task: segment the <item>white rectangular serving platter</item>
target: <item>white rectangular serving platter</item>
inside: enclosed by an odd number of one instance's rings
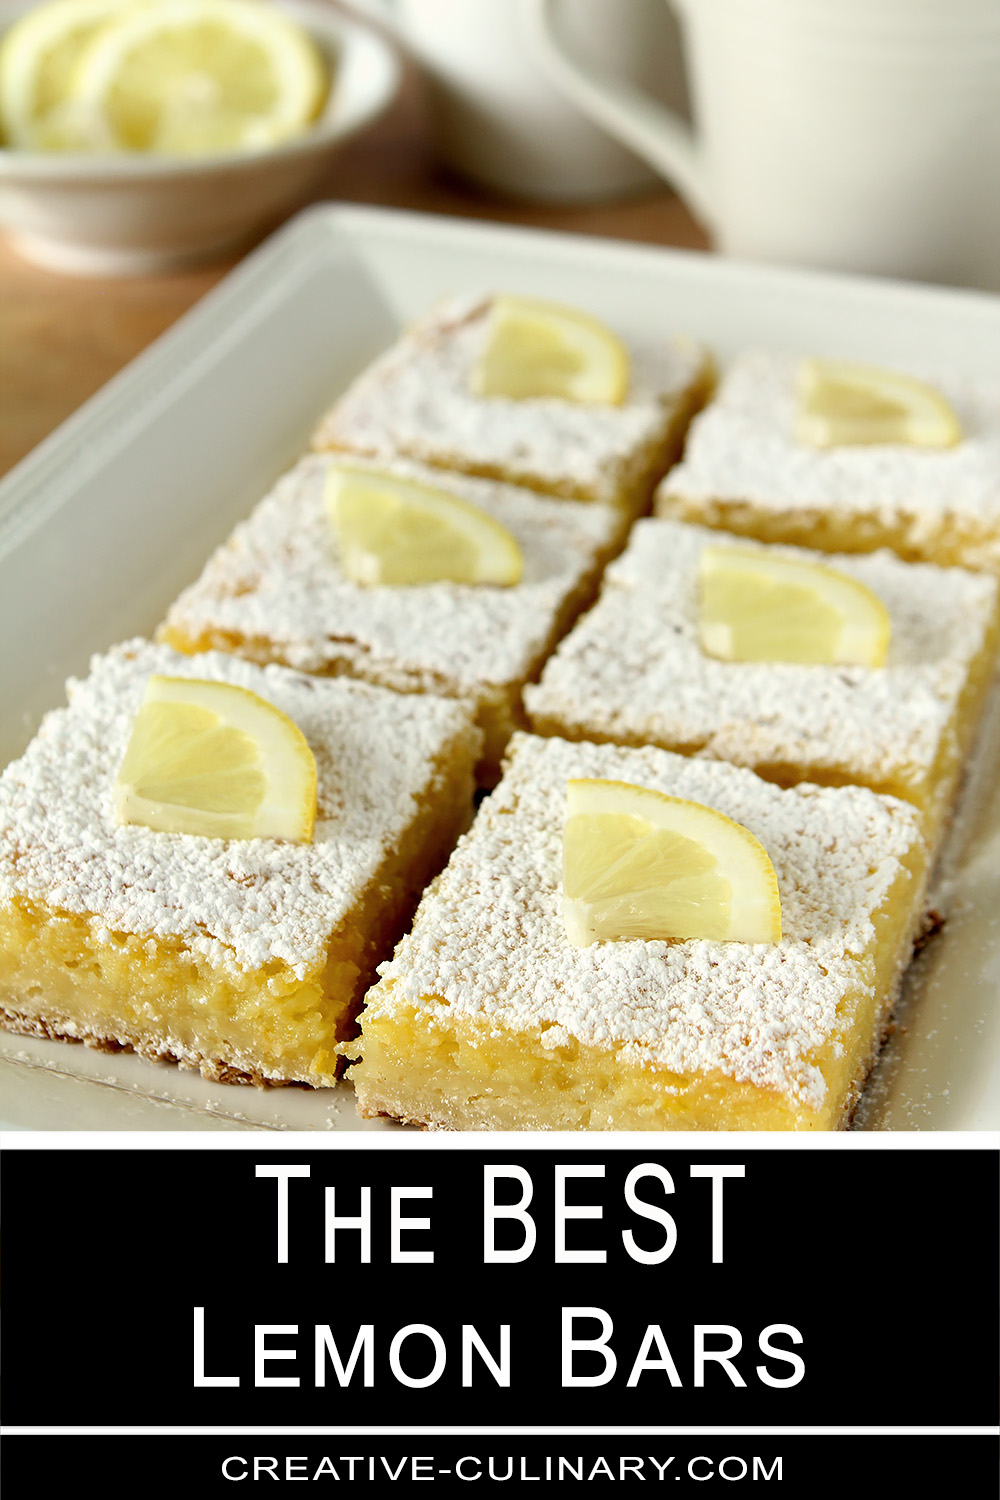
[[[468,289],[504,289],[579,304],[626,332],[685,332],[706,341],[721,360],[747,346],[953,367],[972,375],[1000,376],[1000,299],[986,294],[742,264],[700,254],[350,206],[320,206],[302,213],[250,256],[189,314],[71,418],[0,484],[0,766],[22,751],[43,712],[62,702],[65,677],[85,672],[90,654],[131,635],[151,633],[180,588],[196,576],[209,553],[304,448],[316,417],[406,322],[441,294]],[[976,753],[946,862],[948,922],[913,967],[898,1012],[900,1024],[882,1056],[855,1125],[862,1130],[966,1131],[1000,1129],[1000,791],[997,786],[1000,707],[995,702]],[[343,1130],[396,1128],[358,1120],[348,1085],[325,1091],[224,1087],[168,1065],[0,1033],[0,1122],[6,1129],[192,1130],[245,1128]]]

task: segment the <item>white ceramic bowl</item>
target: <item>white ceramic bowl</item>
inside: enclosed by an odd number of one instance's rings
[[[158,158],[138,153],[107,156],[27,152],[0,148],[0,229],[22,255],[55,270],[94,275],[141,274],[206,259],[236,245],[303,204],[327,172],[342,140],[373,121],[393,100],[401,79],[401,65],[391,46],[378,33],[325,5],[283,0],[282,7],[307,28],[333,69],[333,85],[324,111],[314,127],[301,136],[263,152],[183,159]],[[0,26],[7,27],[29,6],[21,1],[0,6]]]

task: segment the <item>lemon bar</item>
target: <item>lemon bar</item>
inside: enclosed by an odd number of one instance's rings
[[[915,370],[951,404],[964,436],[955,446],[937,449],[884,444],[815,449],[795,438],[798,360],[790,354],[753,351],[736,359],[722,376],[714,399],[691,425],[683,459],[657,488],[656,513],[719,527],[771,542],[793,543],[834,552],[865,552],[888,546],[905,558],[1000,572],[1000,383]]]
[[[911,805],[857,787],[781,789],[743,768],[664,752],[518,735],[514,738],[503,779],[420,904],[414,923],[366,997],[352,1078],[361,1112],[443,1129],[658,1129],[823,1130],[846,1126],[877,1054],[923,913],[927,851]],[[783,935],[778,943],[626,940],[574,947],[567,938],[561,905],[562,843],[568,781],[579,776],[625,781],[715,808],[754,833],[772,860],[780,894]]]
[[[710,375],[704,351],[691,343],[661,338],[627,342],[631,378],[624,402],[618,405],[547,398],[514,399],[476,396],[471,389],[472,375],[486,336],[492,298],[483,295],[452,298],[421,319],[363,373],[315,429],[314,447],[377,456],[405,455],[436,466],[499,479],[559,497],[618,504],[631,516],[648,508],[652,487],[676,456],[691,414],[706,397]]]
[[[422,887],[441,865],[472,812],[472,771],[480,739],[463,705],[428,696],[404,698],[353,680],[326,681],[212,652],[192,661],[162,646],[133,640],[94,660],[88,678],[68,683],[69,704],[49,714],[22,757],[0,776],[0,1023],[15,1031],[75,1039],[109,1050],[130,1048],[150,1058],[172,1059],[223,1082],[331,1084],[338,1069],[337,1045],[349,1034],[363,989],[410,916]],[[315,755],[318,776],[316,825],[312,843],[203,838],[116,824],[112,788],[148,678],[154,673],[236,684],[266,699],[297,724]]]
[[[399,460],[374,466],[381,472],[425,482],[476,505],[504,525],[520,546],[525,568],[520,583],[508,587],[437,582],[408,586],[363,586],[348,579],[339,561],[337,539],[323,500],[328,458],[310,454],[287,475],[212,557],[200,577],[172,606],[160,633],[169,644],[187,653],[211,648],[233,650],[261,662],[276,661],[310,673],[351,675],[403,692],[425,692],[471,700],[486,738],[480,779],[495,782],[502,750],[513,728],[523,722],[522,689],[597,590],[601,566],[620,544],[620,524],[612,508],[547,500],[511,485],[437,471]]]
[[[638,521],[625,551],[607,570],[598,603],[575,625],[525,696],[531,727],[538,733],[635,745],[653,744],[685,754],[701,754],[752,767],[762,776],[786,785],[805,780],[827,784],[856,783],[915,802],[924,817],[928,841],[935,845],[947,816],[992,677],[1000,626],[997,579],[963,569],[904,562],[890,552],[825,557],[821,561],[870,588],[888,611],[891,635],[884,667],[719,660],[703,652],[699,639],[699,560],[705,547],[731,542],[741,549],[815,562],[822,559],[803,549],[771,548],[704,528],[657,518]]]

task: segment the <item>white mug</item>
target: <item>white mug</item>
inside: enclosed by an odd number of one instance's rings
[[[1000,0],[670,0],[681,16],[695,128],[627,84],[609,78],[574,46],[558,0],[519,0],[537,60],[568,97],[670,179],[725,252],[745,257],[1000,288]]]
[[[464,176],[518,198],[569,203],[595,201],[633,193],[656,182],[655,168],[596,125],[553,83],[527,50],[518,0],[351,0],[352,5],[385,25],[427,78],[436,144],[442,159]],[[566,0],[563,21],[581,55],[599,62],[612,79],[626,77],[679,108],[687,107],[678,29],[663,28],[660,0]]]

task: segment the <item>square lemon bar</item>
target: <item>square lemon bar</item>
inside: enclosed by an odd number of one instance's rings
[[[692,412],[704,401],[711,379],[705,352],[691,342],[665,338],[625,341],[630,366],[627,393],[620,405],[537,397],[516,399],[478,396],[472,390],[473,372],[487,335],[492,298],[483,294],[449,298],[404,332],[395,345],[374,362],[321,420],[314,434],[313,446],[381,457],[404,455],[432,465],[507,481],[555,496],[616,504],[631,516],[648,508],[652,488],[677,455]]]
[[[625,552],[608,568],[598,602],[565,639],[525,697],[532,729],[540,733],[634,745],[653,744],[685,754],[701,754],[751,767],[764,777],[786,785],[805,780],[828,784],[857,783],[913,801],[921,810],[929,843],[935,844],[954,798],[963,765],[992,677],[1000,625],[997,579],[963,569],[904,562],[887,550],[867,555],[819,556],[803,549],[773,548],[700,527],[651,517],[637,523]],[[705,653],[699,639],[699,561],[704,550],[730,543],[746,553],[824,563],[871,589],[888,611],[891,633],[884,667],[719,660]]]
[[[905,558],[1000,572],[1000,381],[972,380],[943,372],[915,371],[949,402],[961,428],[961,441],[939,449],[890,444],[814,448],[795,437],[800,360],[788,353],[753,351],[736,358],[723,374],[714,398],[691,426],[683,460],[657,488],[656,513],[719,527],[771,542],[793,543],[835,552],[864,552],[888,546]]]
[[[635,749],[516,735],[503,779],[420,904],[414,923],[366,997],[352,1077],[360,1110],[440,1129],[821,1130],[847,1126],[881,1042],[924,910],[926,848],[912,806],[858,787],[783,789],[726,763],[684,758],[655,748]],[[576,947],[568,940],[560,902],[567,781],[580,776],[625,781],[714,808],[748,828],[771,857],[781,902],[783,934],[778,943],[626,940]]]
[[[338,1070],[338,1044],[349,1034],[364,987],[406,923],[427,880],[437,871],[472,814],[472,769],[480,739],[463,705],[427,696],[406,698],[350,680],[326,681],[212,652],[192,661],[162,646],[132,640],[95,659],[87,679],[68,683],[69,704],[48,714],[26,752],[0,775],[0,1024],[14,1031],[74,1039],[108,1050],[131,1049],[148,1057],[174,1060],[222,1082],[331,1084]],[[116,824],[112,787],[149,677],[155,673],[236,684],[267,700],[299,725],[317,764],[317,816],[312,843],[208,838]]]
[[[403,461],[372,465],[373,471],[428,484],[471,503],[501,523],[520,546],[524,568],[520,583],[508,586],[435,582],[409,586],[357,584],[346,576],[340,561],[337,536],[323,503],[328,457],[309,455],[287,474],[209,561],[200,578],[172,605],[159,635],[184,653],[214,648],[234,651],[261,662],[279,662],[310,673],[355,676],[403,693],[424,692],[471,700],[485,737],[481,780],[496,781],[501,753],[514,727],[523,723],[522,690],[598,588],[601,567],[620,543],[620,524],[612,508],[547,500],[514,486],[432,470]]]

